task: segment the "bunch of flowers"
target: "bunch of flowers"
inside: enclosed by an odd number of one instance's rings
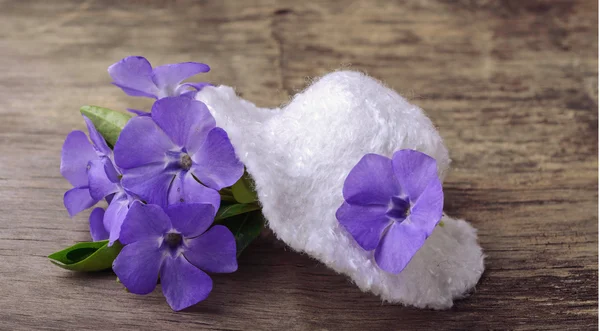
[[[62,149],[60,173],[74,186],[64,194],[64,204],[71,217],[105,200],[107,207],[95,207],[88,216],[92,241],[79,243],[49,256],[52,262],[66,269],[81,271],[94,271],[112,268],[123,285],[134,294],[147,294],[154,290],[159,279],[164,296],[173,310],[180,310],[204,300],[212,290],[212,281],[208,273],[230,273],[237,270],[237,256],[260,232],[264,224],[251,180],[237,157],[226,132],[217,126],[206,105],[194,99],[195,94],[209,83],[180,83],[191,76],[209,71],[208,65],[191,62],[152,67],[144,57],[128,57],[109,67],[113,83],[129,95],[156,98],[150,112],[129,109],[132,115],[94,106],[81,107],[90,138],[83,131],[73,131],[67,136]]]
[[[107,207],[96,207],[90,213],[89,224],[92,241],[79,243],[49,256],[52,262],[64,268],[79,271],[94,271],[112,268],[121,283],[133,294],[147,294],[153,291],[159,281],[166,300],[172,309],[180,310],[204,300],[212,290],[212,281],[208,273],[230,273],[237,270],[237,256],[262,230],[264,222],[251,179],[238,159],[226,132],[218,127],[207,106],[194,98],[209,83],[182,83],[185,79],[210,70],[206,64],[191,62],[166,65],[153,68],[144,57],[127,57],[109,67],[108,71],[115,85],[131,96],[155,98],[150,112],[129,109],[129,114],[94,106],[83,106],[81,110],[90,137],[81,131],[71,131],[63,144],[60,173],[74,186],[64,194],[64,204],[71,217],[102,202]],[[341,227],[374,261],[382,270],[395,275],[403,271],[442,219],[443,194],[435,159],[415,150],[399,150],[390,158],[375,154],[366,154],[349,173],[345,180],[342,193],[344,201],[335,214]]]

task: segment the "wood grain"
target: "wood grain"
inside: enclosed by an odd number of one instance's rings
[[[448,1],[338,1],[320,2],[259,0],[247,1],[66,1],[0,0],[0,330],[177,329],[404,330],[505,330],[590,330],[598,328],[598,4],[594,1]],[[85,128],[77,109],[83,104],[95,104],[117,109],[149,107],[151,102],[127,97],[111,84],[105,68],[126,55],[145,55],[155,64],[194,60],[209,63],[213,69],[206,77],[213,82],[235,86],[243,96],[263,106],[276,106],[307,85],[309,79],[339,68],[360,70],[380,79],[425,109],[439,129],[451,152],[453,170],[445,182],[446,210],[450,215],[466,219],[479,229],[480,241],[486,253],[486,271],[474,293],[447,311],[422,310],[384,304],[375,296],[362,293],[345,278],[306,256],[294,253],[269,235],[254,243],[241,257],[239,272],[215,277],[215,288],[208,300],[182,313],[172,313],[158,290],[144,298],[126,293],[110,272],[86,275],[67,272],[51,265],[45,256],[72,243],[89,239],[85,213],[70,221],[62,205],[62,195],[70,186],[59,174],[60,150],[65,135],[72,130]]]

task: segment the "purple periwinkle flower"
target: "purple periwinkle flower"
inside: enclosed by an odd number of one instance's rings
[[[207,108],[202,102],[183,97],[168,97],[156,101],[152,107],[151,116],[140,116],[132,118],[123,129],[114,148],[116,165],[123,171],[122,185],[125,189],[149,204],[157,204],[164,207],[174,203],[211,203],[217,210],[220,204],[219,189],[233,185],[243,175],[244,166],[237,158],[225,130],[217,127],[214,119]]]
[[[377,264],[381,269],[394,274],[400,273],[404,269],[432,232],[442,217],[443,199],[442,186],[437,174],[436,160],[423,153],[413,150],[398,150],[391,159],[377,154],[366,154],[350,172],[344,183],[343,194],[345,201],[337,211],[336,216],[340,223],[352,236],[361,247],[368,251],[375,250],[374,256]]]
[[[100,241],[105,240],[110,238],[110,232],[106,228],[104,222],[105,211],[102,207],[97,207],[92,210],[89,217],[90,233],[93,241]]]
[[[90,232],[93,240],[95,241],[109,239],[109,246],[111,246],[119,237],[122,224],[129,210],[130,204],[137,200],[133,196],[126,193],[124,189],[118,185],[117,192],[110,195],[106,198],[109,203],[109,207],[105,210],[99,207],[94,209],[90,215]]]
[[[110,66],[108,71],[113,80],[113,84],[121,88],[127,95],[134,96],[148,97],[156,99],[172,96],[186,96],[192,98],[205,86],[212,84],[206,83],[180,83],[184,80],[200,73],[208,72],[210,69],[208,65],[202,63],[192,62],[187,62],[160,66],[153,69],[148,60],[140,56],[129,56]]]
[[[128,108],[127,107],[127,111],[138,116],[149,116],[152,115],[148,112],[141,110],[134,109]]]
[[[204,300],[212,290],[212,279],[204,272],[219,273],[230,273],[237,270],[236,245],[234,236],[225,226],[215,225],[209,229],[215,215],[215,208],[209,204],[180,204],[172,205],[163,210],[159,205],[146,205],[136,201],[132,205],[122,225],[120,241],[125,246],[113,263],[113,269],[124,286],[131,292],[137,294],[147,294],[153,291],[156,286],[159,275],[164,296],[172,309],[178,311]]]
[[[118,239],[121,224],[133,198],[123,190],[119,182],[121,175],[114,163],[113,152],[108,146],[105,140],[95,128],[91,120],[84,116],[92,144],[83,131],[73,131],[67,137],[63,146],[61,161],[61,174],[75,187],[64,194],[64,203],[71,217],[84,210],[91,207],[101,200],[106,198],[109,203],[106,213],[102,208],[95,208],[90,215],[90,233],[94,241],[109,239],[111,244]]]
[[[89,165],[88,176],[90,192],[93,198],[101,199],[105,198],[109,204],[105,212],[103,212],[103,224],[106,232],[102,232],[102,228],[98,224],[100,213],[96,208],[90,215],[90,230],[93,240],[100,240],[109,239],[109,246],[113,244],[119,237],[121,225],[129,209],[130,204],[135,200],[134,196],[125,191],[120,182],[122,177],[121,171],[114,163],[114,157],[111,150],[111,154],[107,157],[99,160],[90,161]],[[108,232],[108,237],[105,236]]]
[[[73,131],[68,135],[63,145],[61,156],[60,174],[65,178],[75,187],[64,194],[64,204],[71,217],[86,209],[91,207],[104,197],[99,197],[91,192],[88,177],[88,171],[91,167],[91,162],[105,163],[112,153],[105,140],[96,130],[94,126],[88,118],[84,116],[92,143],[88,139],[85,133],[79,130]]]

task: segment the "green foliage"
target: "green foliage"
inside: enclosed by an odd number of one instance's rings
[[[94,106],[83,106],[80,110],[81,114],[90,119],[99,133],[103,136],[111,148],[115,145],[120,133],[125,125],[132,116],[131,115],[115,111],[110,109]]]
[[[225,219],[221,220],[215,223],[226,226],[234,235],[236,241],[237,253],[238,257],[244,249],[254,240],[259,236],[264,227],[265,222],[261,212],[259,210],[247,213],[241,214]]]
[[[104,270],[111,268],[114,260],[122,249],[122,245],[117,241],[110,247],[108,247],[108,240],[94,242],[81,242],[65,249],[54,253],[48,256],[53,264],[63,268],[70,270],[87,272]]]
[[[214,220],[218,221],[238,215],[251,212],[260,209],[260,207],[257,203],[241,204],[237,204],[222,204],[218,211]]]
[[[258,201],[257,195],[254,189],[254,183],[252,179],[246,171],[243,176],[231,187],[231,192],[236,201],[242,203],[252,203]]]

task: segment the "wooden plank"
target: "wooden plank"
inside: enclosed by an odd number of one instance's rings
[[[593,1],[414,1],[398,2],[365,0],[316,2],[254,0],[246,2],[194,1],[36,1],[0,0],[0,294],[0,330],[58,329],[164,329],[171,328],[242,329],[399,329],[414,330],[449,329],[596,329],[598,325],[598,34],[598,4]],[[117,109],[150,107],[150,101],[127,97],[109,83],[106,67],[126,55],[144,55],[156,64],[195,60],[209,63],[213,69],[205,78],[215,83],[233,85],[241,95],[263,106],[277,106],[306,86],[310,79],[339,68],[360,70],[380,79],[425,109],[440,130],[451,152],[453,169],[445,184],[447,213],[471,221],[478,229],[485,253],[487,270],[473,295],[446,311],[423,310],[384,304],[377,297],[362,293],[345,278],[308,257],[293,252],[268,234],[242,254],[238,273],[214,276],[215,288],[208,300],[182,313],[172,313],[158,290],[144,298],[126,293],[110,272],[83,276],[59,269],[50,264],[45,256],[72,243],[89,239],[85,213],[70,221],[62,205],[62,195],[70,185],[59,176],[60,148],[68,131],[85,128],[77,111],[80,105],[95,104]]]

